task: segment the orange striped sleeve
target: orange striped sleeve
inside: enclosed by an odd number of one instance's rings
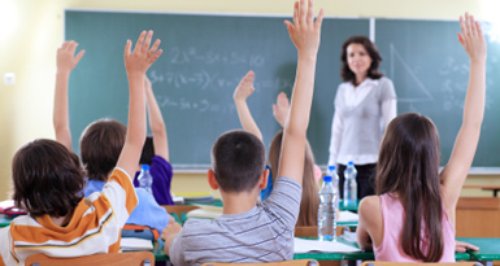
[[[95,201],[95,208],[90,213],[90,215],[82,215],[89,210],[89,206],[83,201],[81,201],[75,210],[71,220],[67,226],[63,229],[53,223],[51,217],[47,214],[36,219],[42,226],[38,227],[27,224],[11,223],[11,231],[12,237],[17,241],[21,241],[33,243],[42,243],[56,239],[61,241],[68,242],[83,236],[89,231],[95,230],[99,228],[103,222],[102,220],[106,213],[111,207],[108,201]]]
[[[119,168],[115,168],[110,176],[108,180],[108,182],[112,182],[113,181],[119,184],[125,192],[126,196],[125,206],[129,214],[132,212],[137,205],[138,201],[134,186],[133,186],[131,178],[128,175],[125,171]]]

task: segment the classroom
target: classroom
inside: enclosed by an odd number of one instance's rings
[[[90,122],[102,117],[113,117],[126,125],[128,108],[127,79],[123,66],[122,48],[127,38],[134,40],[141,30],[151,27],[162,41],[163,55],[147,73],[168,126],[171,163],[174,169],[171,191],[174,196],[220,198],[221,194],[207,182],[207,171],[210,166],[210,150],[217,136],[229,129],[241,128],[231,92],[248,70],[255,70],[256,94],[248,100],[258,123],[262,123],[262,138],[267,150],[274,135],[280,128],[272,116],[272,106],[280,90],[291,96],[295,73],[295,51],[282,20],[292,18],[294,1],[236,0],[176,0],[119,1],[105,0],[1,0],[0,5],[0,129],[0,201],[10,199],[13,193],[12,172],[13,157],[20,147],[37,138],[56,139],[52,124],[57,49],[64,41],[73,39],[80,43],[78,49],[86,49],[86,54],[70,79],[69,110],[74,151],[79,154],[78,140],[81,133]],[[419,1],[395,0],[315,0],[315,13],[323,7],[325,17],[322,28],[316,75],[316,84],[307,136],[317,163],[323,173],[327,172],[335,93],[340,82],[340,54],[342,42],[352,35],[365,35],[374,41],[382,56],[381,72],[393,81],[397,96],[397,113],[416,112],[432,117],[441,137],[441,167],[449,159],[460,124],[467,84],[468,58],[456,39],[446,38],[460,32],[458,17],[467,11],[485,24],[488,46],[487,52],[485,117],[477,151],[458,201],[456,227],[457,237],[500,239],[500,202],[496,197],[500,187],[500,159],[496,150],[500,148],[500,33],[499,4],[494,0],[423,0]],[[481,260],[487,264],[500,261],[500,241],[496,257]],[[112,68],[118,62],[117,67],[105,73],[100,70]],[[173,34],[178,40],[168,40]]]

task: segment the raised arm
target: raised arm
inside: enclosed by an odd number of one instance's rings
[[[283,140],[278,175],[294,179],[300,184],[302,184],[302,180],[306,142],[306,134],[309,122],[311,108],[313,95],[316,64],[317,55],[320,43],[320,35],[323,16],[323,10],[321,10],[316,20],[314,20],[313,9],[313,0],[300,0],[300,2],[295,2],[294,9],[293,22],[285,21],[290,37],[297,50],[298,61],[295,81],[291,99],[291,104],[289,117],[285,123]]]
[[[263,139],[262,134],[253,117],[249,108],[247,104],[247,98],[252,95],[255,90],[253,83],[255,78],[255,73],[250,70],[240,81],[234,92],[233,97],[238,114],[239,119],[242,126],[244,130],[249,132],[254,135],[262,141]]]
[[[145,103],[144,80],[145,73],[149,68],[159,57],[163,51],[159,49],[160,41],[158,38],[150,48],[153,34],[153,31],[142,31],[132,52],[132,43],[129,39],[125,45],[124,54],[124,60],[129,86],[129,106],[128,123],[126,137],[124,145],[117,163],[117,166],[123,169],[132,177],[138,164],[144,142],[146,135],[146,112]]]
[[[145,75],[145,84],[146,94],[147,108],[149,115],[149,125],[152,131],[155,154],[162,157],[168,161],[169,157],[168,136],[166,126],[162,116],[161,111],[157,103],[150,80]]]
[[[280,92],[277,97],[276,102],[273,106],[273,115],[278,124],[282,127],[284,127],[287,118],[288,118],[290,107],[290,102],[287,96],[284,92]]]
[[[485,102],[486,72],[486,46],[483,34],[479,23],[471,16],[466,13],[464,18],[460,18],[461,31],[458,36],[460,42],[467,54],[470,60],[470,66],[469,81],[465,99],[462,124],[457,135],[452,153],[448,162],[441,175],[444,203],[449,216],[454,222],[456,205],[473,160],[479,139],[484,113]]]
[[[71,134],[69,126],[68,95],[68,88],[69,78],[72,71],[77,65],[80,60],[84,55],[86,51],[82,50],[77,54],[75,56],[75,53],[78,43],[74,41],[65,41],[57,51],[57,58],[56,63],[57,67],[53,114],[53,125],[55,133],[56,141],[62,144],[70,150],[72,150],[72,143]]]

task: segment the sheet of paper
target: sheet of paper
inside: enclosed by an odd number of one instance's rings
[[[294,238],[294,253],[322,252],[328,253],[348,253],[360,251],[360,249],[340,242],[327,241],[311,240],[298,238]]]
[[[132,237],[123,237],[125,238],[121,238],[121,242],[120,244],[121,248],[123,251],[142,250],[153,250],[153,244],[151,240],[144,239]]]
[[[190,218],[200,218],[211,219],[215,219],[222,215],[222,208],[220,207],[210,206],[200,205],[196,205],[201,207],[199,208],[201,209],[196,209],[191,211],[187,213],[187,217]]]
[[[348,211],[340,211],[339,216],[338,222],[356,222],[360,219],[359,218],[358,214]]]

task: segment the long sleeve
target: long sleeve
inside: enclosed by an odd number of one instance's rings
[[[385,79],[386,81],[383,85],[382,93],[381,106],[381,126],[383,132],[388,124],[396,117],[397,113],[397,97],[395,91],[394,86],[391,80]]]
[[[328,165],[335,165],[337,162],[337,158],[340,147],[341,141],[342,131],[343,125],[341,115],[342,117],[341,110],[341,104],[342,106],[341,99],[340,86],[338,87],[334,105],[335,106],[335,110],[332,123],[331,138],[330,146],[329,151],[329,156]]]

